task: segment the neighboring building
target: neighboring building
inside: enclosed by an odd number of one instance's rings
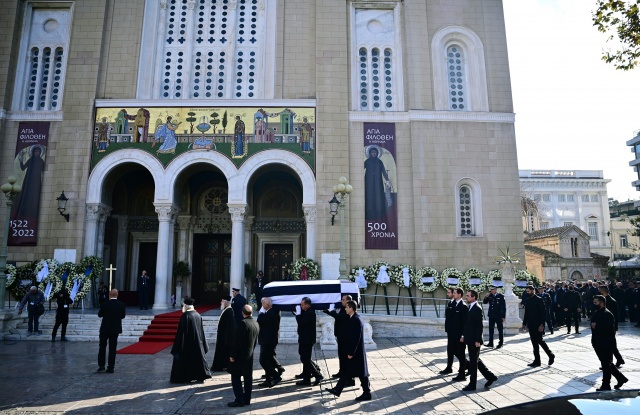
[[[564,227],[553,228],[532,232],[525,236],[525,255],[527,266],[527,270],[535,275],[541,280],[553,281],[558,280],[586,280],[607,276],[607,269],[608,257],[591,252],[589,236],[575,225],[562,226]]]
[[[633,181],[631,184],[635,187],[637,191],[640,191],[640,137],[640,130],[633,131],[633,137],[631,140],[627,141],[626,145],[631,147],[631,151],[634,155],[634,159],[628,163],[633,167],[634,171],[637,174],[638,180]]]
[[[339,219],[333,227],[328,204],[339,177],[346,176],[354,190],[346,201],[345,229],[347,266],[367,266],[378,260],[444,269],[448,267],[494,269],[499,247],[523,251],[513,107],[502,0],[413,0],[395,1],[293,0],[152,0],[122,3],[106,0],[62,1],[6,0],[0,18],[0,103],[1,178],[5,178],[32,160],[45,172],[30,191],[30,213],[40,223],[13,221],[17,245],[9,246],[9,260],[19,263],[56,256],[77,262],[87,255],[97,255],[116,268],[114,287],[133,291],[142,268],[155,278],[155,309],[166,309],[173,289],[172,268],[175,261],[187,261],[193,274],[182,282],[182,291],[205,303],[215,303],[234,286],[250,288],[252,275],[245,275],[245,263],[264,271],[269,280],[282,280],[291,261],[305,256],[319,261],[323,278],[337,278],[340,235]],[[69,223],[58,214],[56,200],[63,190],[68,198]]]
[[[639,201],[628,201],[620,203],[616,202],[610,206],[610,238],[612,247],[610,256],[612,261],[622,260],[626,260],[640,254],[640,237],[635,234],[636,230],[631,224],[630,220],[637,217],[640,213],[636,205]]]
[[[609,238],[609,207],[606,186],[611,180],[603,179],[603,171],[565,170],[519,170],[522,196],[531,199],[537,206],[539,217],[539,228],[531,228],[531,223],[527,223],[523,230],[530,232],[573,225],[578,226],[581,230],[589,235],[591,251],[604,255],[610,255],[611,244]]]

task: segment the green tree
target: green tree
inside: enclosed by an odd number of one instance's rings
[[[222,120],[223,134],[226,134],[226,127],[228,123],[227,113],[226,109],[225,111]]]
[[[196,113],[192,112],[189,112],[188,114],[189,116],[190,117],[185,120],[190,123],[190,133],[193,134],[194,128],[194,124],[192,123],[196,122],[196,118],[195,117]]]
[[[220,120],[218,118],[219,114],[215,112],[210,115],[212,119],[211,122],[214,128],[214,135],[217,130],[217,126],[220,122]]]
[[[601,32],[608,35],[607,42],[616,40],[618,44],[615,51],[610,49],[603,52],[602,59],[607,63],[613,63],[615,68],[627,71],[636,67],[640,56],[640,18],[639,13],[640,0],[596,0],[597,9],[592,14],[593,25]]]

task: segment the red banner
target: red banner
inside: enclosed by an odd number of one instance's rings
[[[366,232],[365,243],[365,249],[398,249],[398,230],[397,197],[396,140],[394,123],[364,123],[365,177],[365,228]]]
[[[49,122],[25,122],[19,124],[13,174],[17,179],[17,184],[22,185],[22,190],[14,197],[9,231],[8,246],[35,246],[37,242],[37,232],[40,197],[45,164],[46,151],[48,142],[49,128]]]

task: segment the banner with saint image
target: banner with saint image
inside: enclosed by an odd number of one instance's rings
[[[364,164],[365,174],[364,179],[365,189],[365,249],[398,249],[397,181],[396,156],[396,139],[394,123],[364,123],[364,152],[365,159]]]
[[[48,144],[49,122],[24,122],[19,124],[13,174],[17,179],[16,184],[21,185],[22,189],[13,199],[13,204],[11,212],[11,218],[8,241],[9,246],[35,246],[37,242],[38,217],[43,176],[45,165],[46,150]]]

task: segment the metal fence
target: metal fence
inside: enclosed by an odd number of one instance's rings
[[[423,297],[381,295],[361,294],[361,311],[365,314],[421,317],[436,318],[444,318],[447,305],[451,300],[433,297],[428,293],[423,293]]]

